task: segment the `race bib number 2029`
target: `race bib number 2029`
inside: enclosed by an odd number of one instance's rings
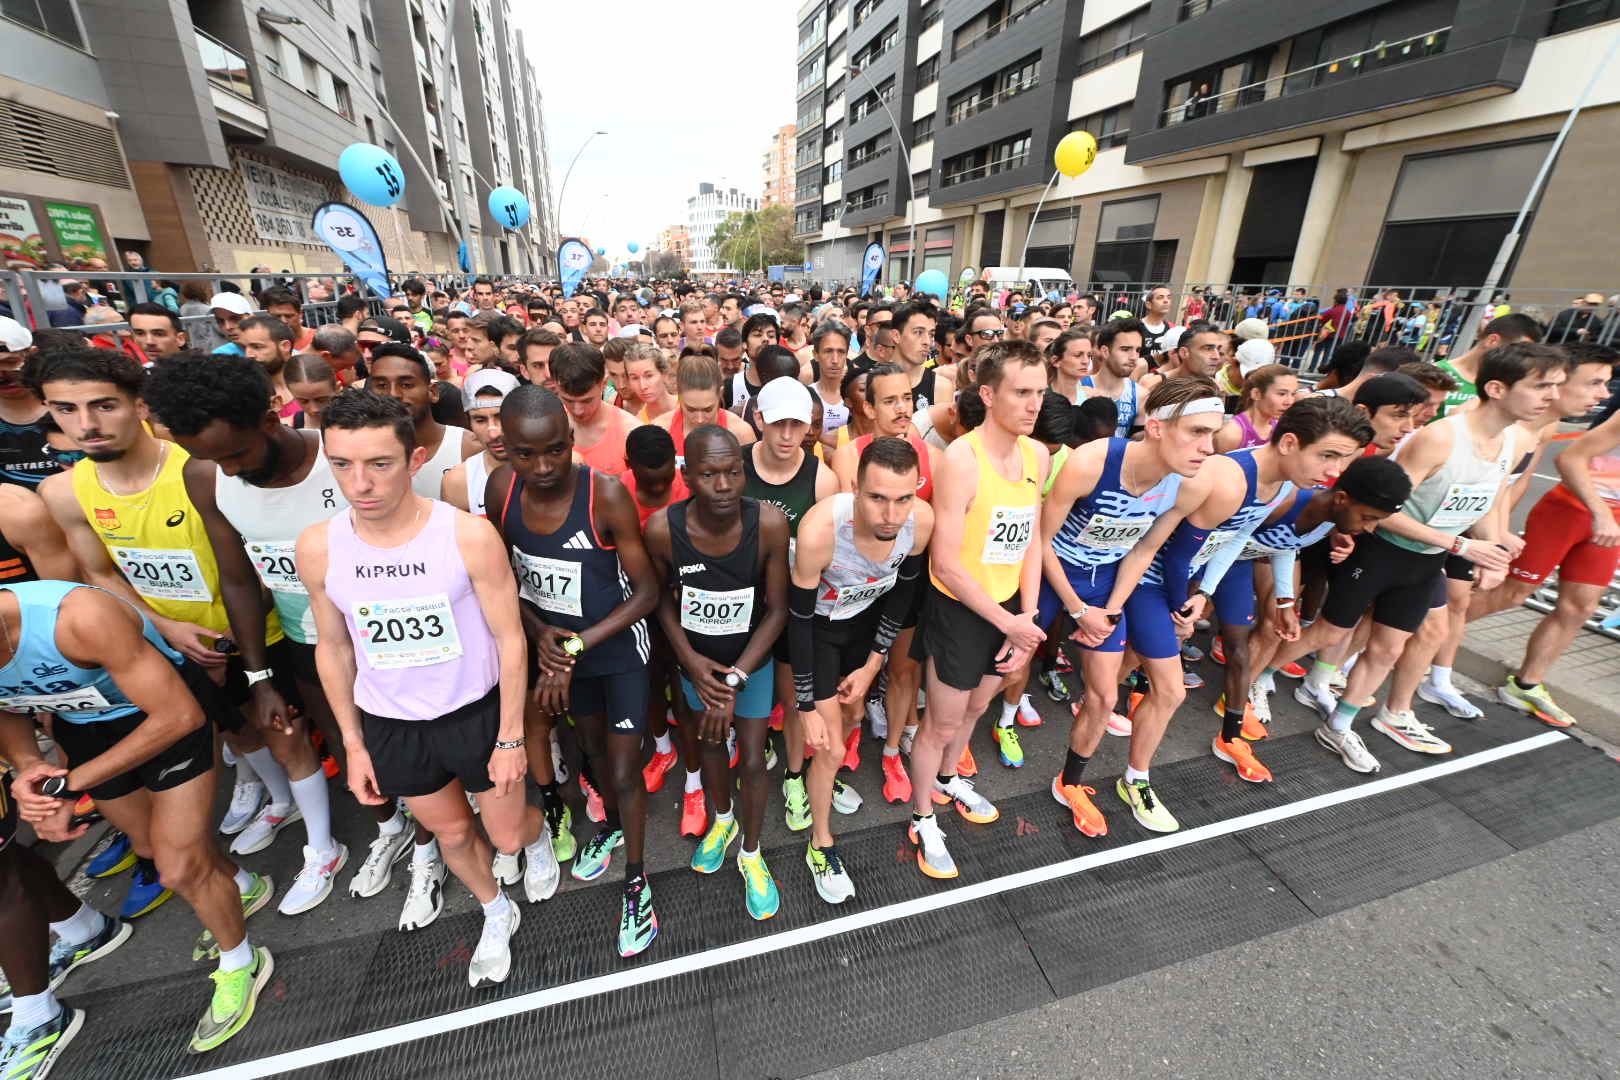
[[[1007,565],[1020,563],[1033,537],[1037,506],[1011,506],[994,506],[989,517],[989,531],[984,541],[982,563],[993,565]]]

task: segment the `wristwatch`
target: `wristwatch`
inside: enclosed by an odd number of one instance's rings
[[[1089,610],[1089,605],[1082,599],[1078,611],[1070,611],[1067,613],[1071,619],[1077,623],[1086,615]]]
[[[748,675],[737,668],[734,667],[725,674],[724,680],[727,686],[733,689],[741,689],[746,688],[748,681]]]
[[[260,670],[244,671],[248,687],[251,688],[259,683],[270,679],[273,675],[273,669],[269,668]]]
[[[81,793],[68,788],[66,775],[56,775],[46,778],[39,786],[39,791],[44,796],[64,801],[75,802],[81,797]]]
[[[565,653],[576,659],[586,651],[585,643],[580,635],[576,634],[562,641],[562,648]]]

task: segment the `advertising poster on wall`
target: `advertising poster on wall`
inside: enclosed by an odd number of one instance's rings
[[[87,205],[46,201],[43,206],[51,223],[62,258],[71,268],[83,268],[94,260],[100,260],[104,267],[108,264],[107,245],[99,226],[95,209]]]
[[[21,197],[0,195],[0,266],[9,269],[39,269],[47,262],[46,242],[40,232],[36,218],[28,201]]]

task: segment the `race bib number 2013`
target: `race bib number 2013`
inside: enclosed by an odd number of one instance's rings
[[[113,549],[113,555],[120,569],[139,594],[148,599],[210,603],[213,597],[195,553],[188,549],[152,549],[121,546]]]
[[[357,603],[353,610],[357,643],[373,669],[388,670],[433,665],[458,658],[464,653],[447,593],[401,600],[387,600]]]

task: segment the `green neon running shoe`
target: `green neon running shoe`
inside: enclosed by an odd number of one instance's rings
[[[546,815],[546,819],[554,855],[559,863],[566,862],[574,858],[577,852],[577,841],[571,830],[571,809],[564,805],[556,816]]]
[[[254,872],[250,874],[251,881],[249,890],[241,895],[242,911],[245,920],[266,906],[272,897],[275,885],[271,877]],[[192,955],[193,962],[218,959],[219,947],[211,932],[204,929],[194,944]]]
[[[1025,762],[1019,734],[1014,726],[996,726],[993,730],[993,737],[998,747],[1000,760],[1003,765],[1010,768],[1021,768]]]
[[[211,975],[214,985],[214,992],[208,1009],[198,1023],[190,1043],[192,1053],[204,1053],[215,1049],[239,1032],[252,1017],[258,996],[268,981],[274,969],[273,957],[265,947],[254,947],[255,962],[249,967],[230,972],[216,971]]]
[[[782,785],[785,807],[785,821],[789,831],[800,832],[809,828],[811,824],[810,806],[804,778],[802,774],[797,777],[785,778]]]
[[[1576,718],[1556,703],[1543,682],[1528,690],[1521,687],[1516,676],[1509,675],[1505,685],[1499,688],[1497,692],[1500,701],[1519,711],[1533,715],[1553,727],[1566,728],[1576,724]]]
[[[0,1076],[8,1080],[43,1080],[82,1026],[85,1013],[66,1004],[59,1004],[59,1014],[51,1020],[25,1031],[7,1031],[0,1043]]]
[[[1179,823],[1158,798],[1150,784],[1144,781],[1128,783],[1121,777],[1116,783],[1116,794],[1129,805],[1137,822],[1145,828],[1160,833],[1170,833],[1179,830]]]
[[[774,917],[780,906],[780,896],[779,891],[761,853],[756,851],[752,856],[738,855],[737,865],[745,883],[746,904],[749,915],[758,922]]]
[[[693,853],[690,865],[693,870],[702,874],[712,874],[720,868],[724,861],[729,847],[739,834],[739,828],[734,817],[723,819],[717,815],[709,830]]]

